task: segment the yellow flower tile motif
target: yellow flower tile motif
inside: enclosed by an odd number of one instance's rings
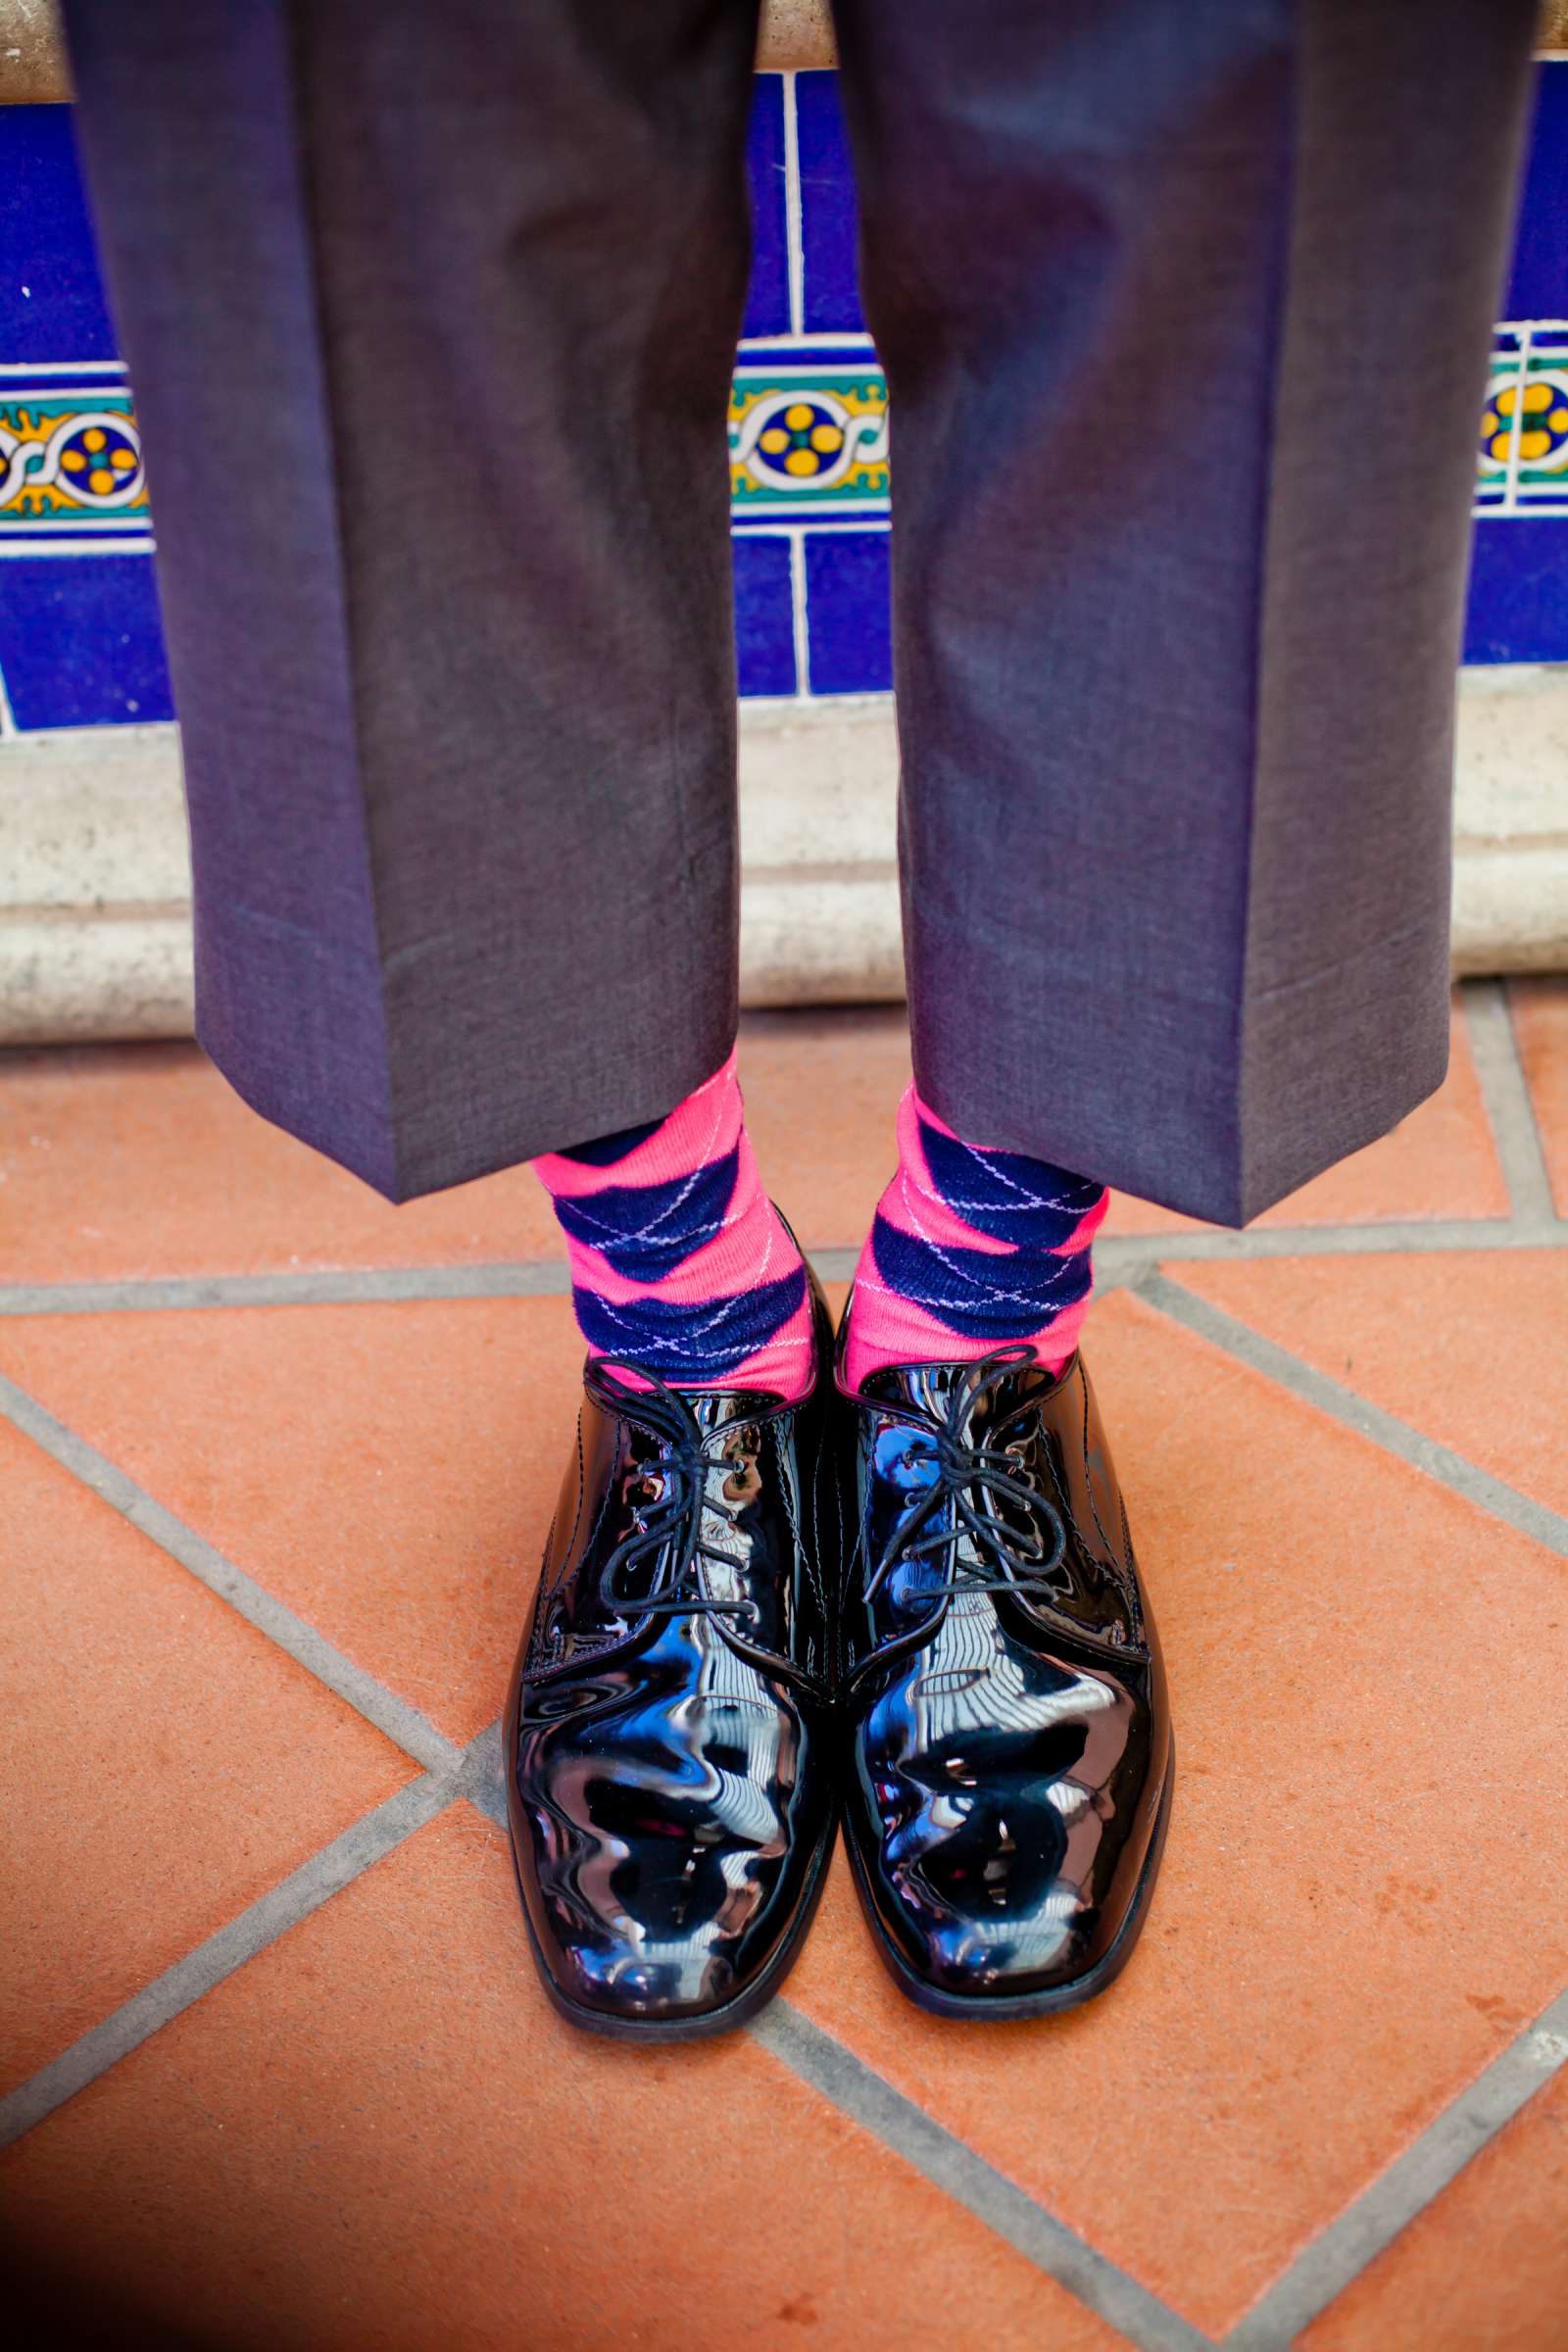
[[[1500,331],[1480,422],[1476,514],[1568,514],[1568,343],[1558,322],[1510,322]]]
[[[0,532],[13,537],[43,527],[103,526],[122,519],[146,522],[147,497],[140,438],[129,404],[95,391],[76,395],[59,393],[0,399]]]
[[[879,514],[887,510],[889,480],[886,384],[879,369],[741,367],[735,373],[728,427],[732,509],[737,519],[783,510]]]

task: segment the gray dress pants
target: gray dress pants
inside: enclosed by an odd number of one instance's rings
[[[1477,426],[1528,97],[1528,0],[838,0],[842,70],[862,200],[864,302],[891,386],[904,906],[916,1076],[953,1126],[1200,1215],[1239,1223],[1388,1127],[1440,1083],[1446,1058],[1452,704]],[[114,305],[147,437],[166,623],[187,768],[196,882],[199,1034],[251,1103],[397,1199],[663,1113],[723,1058],[737,1018],[734,689],[722,421],[748,259],[742,157],[756,0],[69,0],[82,140]]]

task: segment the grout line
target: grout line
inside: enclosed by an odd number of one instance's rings
[[[853,1280],[860,1252],[858,1248],[812,1249],[806,1252],[811,1266],[822,1283]]]
[[[60,1285],[34,1284],[0,1286],[0,1315],[147,1311],[236,1306],[305,1305],[504,1297],[559,1296],[570,1293],[569,1269],[564,1259],[466,1265],[282,1271],[250,1275],[175,1276],[132,1281]]]
[[[175,1276],[80,1284],[0,1284],[0,1317],[82,1313],[140,1312],[253,1306],[321,1305],[569,1295],[571,1274],[564,1259],[444,1265],[282,1271],[251,1275]],[[1540,1231],[1494,1219],[1452,1219],[1115,1236],[1095,1243],[1096,1273],[1125,1280],[1168,1262],[1464,1250],[1483,1251],[1568,1245],[1568,1221],[1554,1221]],[[814,1248],[806,1253],[823,1281],[850,1280],[859,1255],[858,1246]]]
[[[1563,1556],[1568,1556],[1568,1520],[1387,1411],[1156,1271],[1129,1285],[1135,1295],[1158,1310],[1474,1504]]]
[[[0,2102],[0,2148],[12,2143],[129,2053],[465,1793],[458,1771],[422,1775],[374,1808],[141,1990]]]
[[[1383,2252],[1568,2061],[1568,1992],[1564,1992],[1459,2094],[1392,2165],[1294,2260],[1278,2281],[1223,2340],[1237,2352],[1273,2352],[1289,2343]]]
[[[1515,352],[1509,356],[1517,363],[1513,381],[1514,409],[1508,432],[1508,455],[1504,462],[1503,495],[1497,512],[1505,515],[1517,514],[1518,508],[1519,470],[1524,410],[1524,395],[1529,382],[1531,351],[1533,339],[1532,322],[1522,322],[1515,334]]]
[[[1199,1228],[1196,1233],[1114,1233],[1092,1247],[1097,1265],[1160,1265],[1165,1260],[1226,1258],[1372,1258],[1376,1256],[1414,1256],[1446,1249],[1538,1249],[1543,1242],[1568,1244],[1568,1224],[1551,1233],[1525,1233],[1503,1216],[1423,1216],[1363,1225],[1250,1225],[1239,1234],[1225,1228]]]
[[[798,526],[789,528],[782,534],[788,541],[793,653],[796,671],[796,689],[792,700],[797,706],[814,701],[810,677],[810,642],[804,530]]]
[[[753,2039],[807,2083],[1145,2352],[1199,2352],[1211,2341],[1053,2215],[955,2134],[785,1999],[777,1999],[749,2030]]]
[[[891,521],[888,509],[847,502],[839,507],[812,509],[810,523],[764,519],[761,514],[747,516],[738,525],[748,538],[804,538],[851,533],[891,535]],[[836,706],[845,701],[892,703],[890,690],[866,688],[842,695],[833,690],[804,697],[810,703],[813,714],[837,715]],[[799,693],[744,698],[743,712],[796,713],[803,696]],[[780,1010],[780,1006],[759,1005],[748,1010]],[[747,866],[744,877],[749,880],[757,869]]]
[[[459,1791],[500,1829],[510,1830],[501,1744],[502,1725],[499,1719],[472,1740],[463,1753]]]
[[[0,2146],[9,2144],[462,1795],[505,1826],[498,1725],[458,1749],[12,1383],[0,1378],[0,1412],[412,1755],[436,1766],[389,1798],[0,2102]],[[820,2029],[781,2000],[751,2032],[763,2047],[1138,2345],[1190,2351],[1210,2341]],[[1531,1536],[1568,1552],[1568,1523],[1344,1388],[1155,1271],[1157,1260],[1236,1254],[1334,1253],[1368,1250],[1518,1246],[1510,1228],[1479,1223],[1124,1238],[1102,1246],[1113,1282],[1130,1277],[1147,1301]],[[1241,2352],[1273,2352],[1328,2305],[1568,2058],[1568,1994],[1563,1995],[1464,2091],[1409,2149],[1300,2256],[1227,2338]],[[401,1269],[0,1290],[0,1311],[31,1312],[560,1293],[569,1286],[560,1260],[534,1265]],[[858,1252],[850,1248],[809,1253],[825,1280],[847,1278]],[[1523,1083],[1512,1059],[1516,1113]],[[1516,1204],[1523,1196],[1504,1153]],[[1491,1087],[1487,1108],[1501,1125]]]
[[[1302,1227],[1197,1230],[1158,1234],[1113,1236],[1094,1242],[1094,1266],[1125,1272],[1167,1262],[1249,1261],[1283,1257],[1506,1250],[1554,1243],[1568,1247],[1568,1225],[1542,1233],[1525,1231],[1510,1221],[1494,1219],[1434,1219]]]
[[[133,1479],[5,1376],[0,1374],[0,1414],[279,1647],[422,1767],[437,1771],[455,1767],[461,1752],[424,1716],[342,1653],[319,1633],[141,1488]]]
[[[1485,1105],[1509,1193],[1515,1219],[1534,1238],[1561,1238],[1563,1227],[1557,1217],[1530,1090],[1520,1060],[1504,985],[1496,980],[1466,983],[1462,992],[1469,1035]]]
[[[790,69],[781,74],[787,292],[790,337],[805,336],[805,289],[804,214],[800,162],[796,72]]]
[[[0,381],[36,376],[48,384],[63,376],[104,377],[127,375],[127,364],[122,358],[108,361],[24,361],[0,364]]]
[[[739,337],[737,343],[737,373],[744,372],[748,361],[759,355],[764,363],[772,356],[794,351],[875,352],[874,338],[867,330],[798,330],[789,329],[780,333]],[[753,372],[772,372],[764,367]]]

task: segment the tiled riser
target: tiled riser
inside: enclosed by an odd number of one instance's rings
[[[856,281],[854,186],[832,73],[759,75],[749,144],[755,259],[729,422],[740,691],[747,697],[791,700],[885,692],[893,683],[888,607],[889,481],[886,389],[860,317]],[[0,217],[9,255],[0,289],[0,727],[20,730],[130,722],[172,715],[153,587],[148,515],[129,397],[97,278],[66,108],[0,108]],[[1568,573],[1560,532],[1568,517],[1568,62],[1542,67],[1539,114],[1513,269],[1478,449],[1477,525],[1465,657],[1472,663],[1568,661]]]

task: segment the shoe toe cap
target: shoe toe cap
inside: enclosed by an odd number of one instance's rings
[[[1152,1780],[1116,1805],[1053,1783],[1032,1792],[1004,1774],[984,1790],[966,1796],[883,1775],[854,1827],[858,1865],[871,1914],[906,1974],[950,1999],[996,2004],[1062,1992],[1102,1969],[1136,1904],[1159,1804],[1160,1782]]]
[[[518,1779],[512,1824],[519,1882],[534,1940],[554,1992],[570,2008],[628,2023],[697,2020],[739,2001],[774,1959],[797,1918],[819,1850],[827,1799],[819,1774],[779,1773],[769,1779],[664,1760],[656,1772],[623,1756],[583,1756],[563,1741]]]
[[[613,1922],[606,1923],[598,1935],[553,1936],[549,1944],[553,1978],[564,1996],[576,2006],[612,2018],[643,2021],[693,2016],[723,2004],[740,1989],[731,1959],[693,1938],[657,1952],[616,1937]]]

